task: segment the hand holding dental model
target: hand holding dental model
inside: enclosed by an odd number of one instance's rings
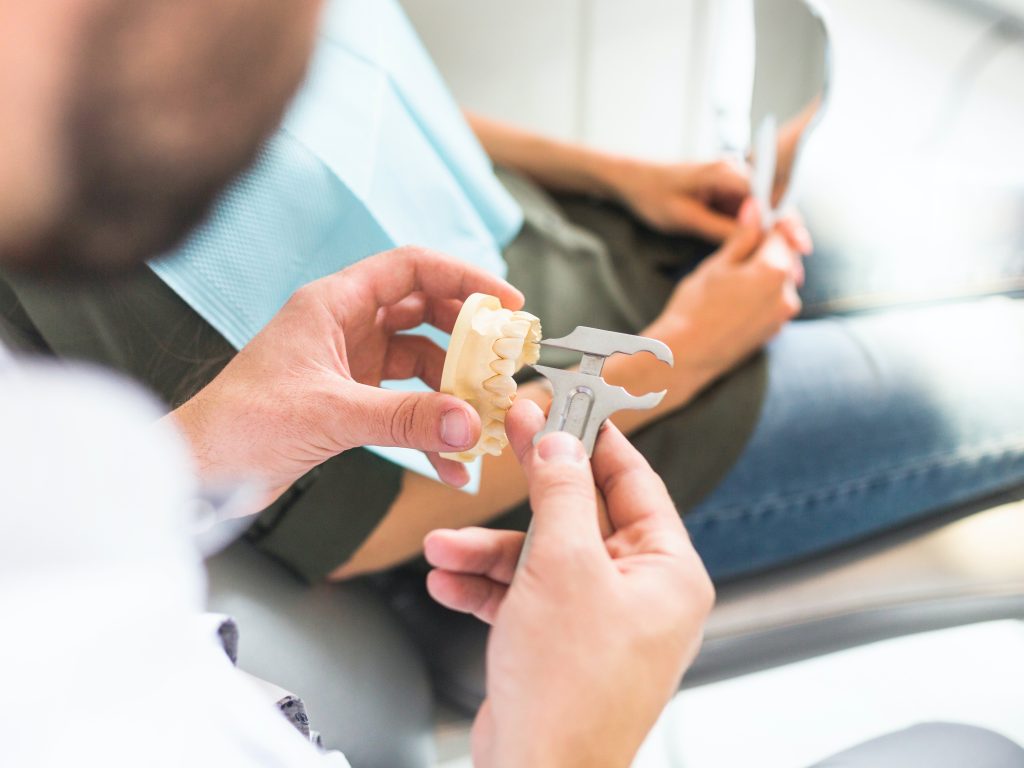
[[[423,336],[404,333],[426,322],[450,333],[465,299],[476,290],[500,296],[499,306],[521,307],[524,297],[503,280],[457,260],[421,248],[407,247],[375,256],[300,289],[265,328],[206,388],[170,416],[193,446],[198,470],[210,482],[256,476],[266,484],[269,502],[302,475],[339,453],[361,445],[402,446],[424,451],[444,481],[460,486],[469,480],[464,466],[438,457],[438,452],[468,450],[478,442],[481,426],[476,411],[452,395],[390,391],[380,388],[381,380],[419,378],[433,388],[440,387],[445,351]]]

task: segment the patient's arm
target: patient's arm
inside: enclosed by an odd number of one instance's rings
[[[627,435],[685,405],[701,390],[761,346],[800,310],[795,287],[800,278],[799,252],[802,248],[790,234],[791,222],[781,225],[773,234],[763,238],[756,210],[748,203],[740,217],[742,226],[737,235],[678,286],[663,313],[644,333],[671,346],[677,365],[671,370],[648,355],[616,356],[606,362],[604,377],[636,394],[664,389],[669,391],[661,405],[652,411],[623,411],[613,419]],[[401,492],[384,519],[350,561],[334,572],[332,578],[345,578],[395,565],[419,553],[425,533],[438,528],[456,528],[486,522],[527,499],[527,488],[517,460],[508,450],[502,456],[484,458],[481,492],[475,496],[465,495],[424,477],[407,472]],[[544,385],[533,383],[520,387],[519,396],[532,399],[546,409],[550,400]]]
[[[649,225],[664,232],[695,235],[720,243],[735,231],[735,214],[750,189],[745,169],[724,161],[708,163],[663,163],[628,157],[542,136],[527,130],[466,112],[467,120],[494,164],[523,173],[550,190],[586,194],[616,201],[626,206]]]
[[[550,138],[509,124],[466,112],[468,122],[490,158],[496,165],[518,171],[530,177],[548,189],[587,194],[608,198],[616,197],[618,188],[618,177],[626,172],[625,168],[631,161],[626,158],[594,150],[581,145]]]

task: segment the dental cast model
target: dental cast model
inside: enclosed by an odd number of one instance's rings
[[[505,428],[505,417],[515,398],[517,385],[513,377],[523,366],[537,363],[540,354],[541,326],[538,318],[526,312],[503,309],[498,298],[484,294],[473,294],[465,302],[454,327],[443,371],[441,391],[467,401],[481,416],[482,435],[476,446],[464,452],[440,454],[445,458],[468,463],[485,454],[498,456],[508,444]]]

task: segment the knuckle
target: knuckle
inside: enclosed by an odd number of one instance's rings
[[[687,568],[682,578],[679,594],[684,595],[686,599],[679,601],[679,606],[686,620],[691,621],[695,619],[703,622],[712,611],[716,601],[716,591],[712,581],[705,568],[701,565]]]
[[[299,308],[308,306],[314,302],[319,294],[319,281],[315,281],[304,285],[295,290],[291,296],[288,303]]]
[[[537,479],[538,490],[546,497],[550,499],[556,499],[561,503],[594,503],[593,492],[590,484],[574,472],[565,471],[565,467],[556,472],[547,472]]]
[[[717,595],[714,585],[706,571],[702,571],[700,576],[694,586],[694,596],[696,604],[701,613],[705,616],[710,614],[715,604]]]
[[[389,420],[389,434],[393,442],[397,445],[412,445],[416,438],[421,408],[420,401],[415,398],[408,398],[397,408],[392,411]]]
[[[797,316],[802,309],[802,301],[798,294],[794,294],[786,297],[785,304],[785,308],[787,319],[791,319]]]
[[[772,261],[767,266],[767,273],[774,284],[780,287],[786,283],[790,276],[790,271],[788,265],[777,261]]]

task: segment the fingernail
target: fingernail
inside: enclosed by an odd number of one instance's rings
[[[471,435],[469,419],[464,410],[454,409],[443,414],[441,422],[441,438],[447,446],[457,449],[466,449],[472,447],[470,443],[472,439]]]
[[[585,451],[581,442],[570,434],[562,432],[556,432],[543,438],[537,447],[538,455],[542,460],[552,463],[580,463],[586,459]]]
[[[759,207],[756,200],[751,197],[745,201],[741,209],[739,218],[740,224],[744,227],[752,228],[759,226],[760,216]]]

